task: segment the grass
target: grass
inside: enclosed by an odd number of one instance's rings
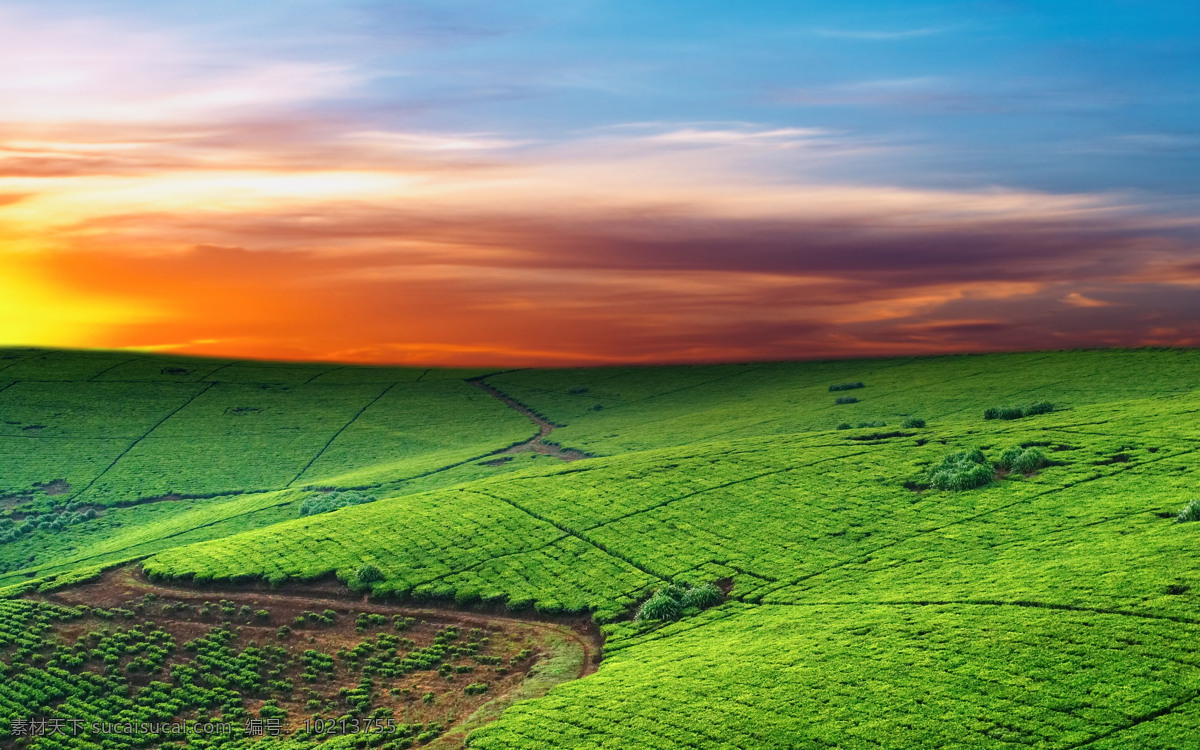
[[[28,529],[0,547],[0,586],[37,587],[76,583],[116,560],[140,558],[147,574],[183,585],[231,584],[248,579],[300,583],[330,575],[378,599],[595,619],[606,639],[600,671],[524,702],[498,702],[466,740],[469,747],[888,747],[1187,748],[1200,728],[1200,649],[1197,470],[1200,353],[1184,350],[1053,352],[831,362],[504,372],[484,381],[559,425],[550,439],[596,456],[576,463],[524,453],[498,463],[493,453],[534,434],[532,423],[466,381],[487,373],[288,365],[22,351],[0,373],[0,413],[6,528],[74,513],[57,528]],[[871,396],[850,409],[832,402],[830,385],[866,382]],[[90,417],[87,408],[102,386],[116,402]],[[464,673],[455,695],[477,681]]]

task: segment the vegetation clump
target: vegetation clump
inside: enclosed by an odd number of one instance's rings
[[[981,450],[976,450],[954,452],[945,456],[940,463],[930,469],[927,476],[928,484],[937,489],[959,491],[977,488],[991,483],[995,477],[994,471]]]
[[[1002,453],[995,465],[1004,470],[1028,475],[1050,464],[1049,460],[1041,449],[1034,447],[1022,448],[1018,447],[1009,449]]]
[[[829,390],[830,392],[851,390],[864,388],[865,386],[863,382],[859,381],[851,382],[830,385]]]
[[[706,583],[687,590],[680,599],[680,603],[684,610],[692,608],[703,610],[719,604],[723,601],[723,595],[719,588],[711,583]]]
[[[855,397],[851,396],[842,396],[835,399],[835,404],[847,404],[856,403],[860,400]]]
[[[697,613],[702,610],[718,605],[725,599],[720,589],[710,582],[693,587],[689,587],[676,583],[670,583],[655,592],[639,609],[636,618],[640,621],[654,620],[663,621],[674,621],[685,615]]]
[[[365,564],[358,567],[354,575],[354,581],[360,586],[366,586],[373,583],[383,581],[385,577],[381,570],[377,566],[370,564]]]
[[[333,511],[345,507],[363,504],[375,501],[376,497],[357,491],[327,492],[305,500],[300,505],[300,516],[309,516]]]
[[[909,416],[903,420],[902,427],[907,429],[920,428],[924,428],[926,425],[926,421],[920,417]]]
[[[1175,519],[1175,523],[1194,522],[1200,521],[1200,498],[1196,498],[1189,502],[1178,514]]]
[[[990,407],[984,411],[984,420],[1011,420],[1053,412],[1055,406],[1049,401],[1040,401],[1026,406]]]

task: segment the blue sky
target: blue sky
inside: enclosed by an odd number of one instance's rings
[[[1200,10],[1194,3],[572,2],[107,2],[11,2],[0,10],[0,196],[0,238],[20,252],[26,278],[10,273],[8,289],[69,287],[80,311],[52,310],[4,340],[375,359],[442,356],[554,359],[557,331],[512,312],[537,308],[582,321],[609,320],[615,304],[638,310],[619,335],[579,340],[563,361],[782,357],[802,346],[824,353],[1200,341],[1196,168],[1200,147]],[[116,268],[149,262],[169,287],[168,261],[223,269],[269,258],[279,272],[261,280],[263,298],[332,293],[310,265],[336,259],[353,279],[407,269],[380,297],[459,299],[459,329],[415,328],[400,323],[412,310],[386,307],[389,322],[358,341],[339,341],[344,325],[309,340],[270,341],[254,317],[215,324],[199,290],[187,308],[71,271],[113,256]],[[507,319],[530,335],[497,347],[471,333],[481,320]],[[451,289],[451,270],[473,283]],[[829,268],[822,252],[847,260]],[[546,297],[546,284],[571,292]]]

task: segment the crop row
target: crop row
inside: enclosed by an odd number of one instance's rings
[[[699,748],[890,747],[1061,747],[1120,730],[1195,693],[1200,687],[1200,652],[1179,645],[1200,635],[1200,626],[1098,615],[1004,607],[743,607],[738,614],[611,654],[597,676],[564,686],[538,702],[516,705],[496,722],[472,736],[469,746],[479,749],[606,746]]]

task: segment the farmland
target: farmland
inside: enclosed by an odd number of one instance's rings
[[[255,621],[196,616],[196,602],[243,597],[344,597],[338,622],[354,622],[351,602],[397,614],[433,607],[447,617],[503,618],[496,646],[506,661],[526,647],[521,623],[569,618],[594,624],[604,644],[596,672],[543,690],[524,689],[520,669],[494,677],[488,691],[523,696],[438,739],[489,697],[453,682],[458,709],[442,716],[376,688],[370,705],[338,696],[363,678],[335,653],[393,651],[396,662],[448,638],[435,623],[405,643],[320,623],[293,646],[274,637],[282,621],[269,620],[276,664],[226,702],[232,717],[270,718],[280,708],[294,730],[303,717],[391,711],[414,731],[386,741],[480,748],[1074,748],[1188,748],[1200,730],[1200,525],[1181,512],[1199,496],[1200,351],[1182,350],[1079,351],[800,363],[491,372],[242,362],[108,353],[17,350],[0,353],[0,527],[6,670],[20,652],[25,690],[52,695],[62,670],[92,669],[105,680],[104,659],[75,665],[78,632],[102,627],[82,605],[132,610],[132,599],[99,603],[87,595],[118,574],[194,608],[173,626],[161,614],[109,622],[149,660],[165,640],[221,639],[230,659],[245,659]],[[270,669],[301,671],[308,636],[336,666],[304,701],[267,688]],[[149,716],[183,686],[162,663],[157,678],[128,682],[129,703],[106,708]],[[704,606],[642,607],[652,594],[710,584],[720,588]],[[495,394],[522,405],[555,428],[541,439],[568,450],[505,452],[539,434],[539,427]],[[357,738],[294,734],[285,742],[238,737],[235,743],[349,747]],[[188,719],[223,716],[218,701],[179,704]],[[20,747],[92,747],[40,739],[16,741]],[[47,698],[36,711],[53,716],[66,698]]]

